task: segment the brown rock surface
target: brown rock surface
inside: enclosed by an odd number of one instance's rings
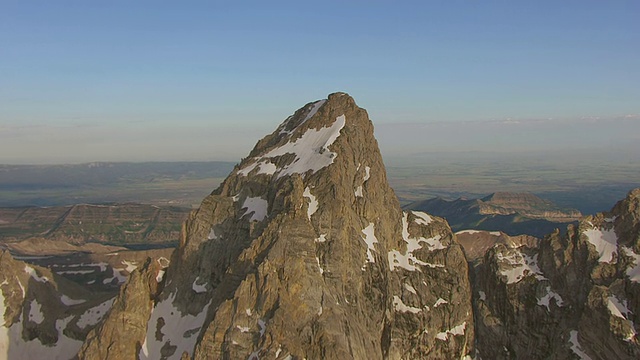
[[[117,337],[117,330],[108,333],[114,357],[225,359],[248,358],[272,359],[297,358],[357,359],[462,358],[473,351],[474,329],[467,266],[462,250],[445,221],[418,212],[402,212],[397,199],[388,185],[383,164],[367,113],[346,94],[336,93],[323,100],[306,105],[286,120],[275,132],[261,140],[252,151],[185,222],[180,245],[174,253],[160,293],[150,296],[154,304],[148,321],[140,319],[128,326],[146,329],[146,336],[130,335]],[[83,356],[90,357],[106,353],[96,339],[103,335],[100,331],[85,344]],[[149,307],[143,298],[137,298],[130,309]],[[120,296],[134,299],[133,288],[123,290]]]
[[[583,218],[576,227],[570,225],[565,235],[556,232],[544,238],[538,248],[497,245],[486,254],[483,262],[475,267],[474,298],[478,349],[483,358],[501,359],[514,358],[538,358],[561,359],[571,358],[594,359],[637,359],[640,355],[640,344],[638,340],[640,304],[640,255],[636,252],[640,241],[640,189],[635,189],[609,212]]]

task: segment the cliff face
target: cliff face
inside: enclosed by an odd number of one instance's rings
[[[639,329],[640,296],[640,189],[635,189],[609,212],[583,218],[576,227],[570,226],[566,234],[554,233],[546,237],[537,248],[498,245],[487,252],[483,263],[475,268],[474,294],[477,330],[478,348],[482,357],[500,359],[529,357],[533,358],[634,359],[640,357],[640,348],[636,334]]]
[[[287,119],[276,131],[262,139],[215,192],[206,198],[184,225],[181,242],[156,292],[133,301],[137,304],[115,310],[83,347],[83,357],[126,358],[240,358],[280,359],[287,358],[332,358],[339,359],[461,358],[473,351],[474,329],[467,266],[462,250],[445,221],[419,212],[403,212],[386,179],[385,171],[368,116],[347,94],[337,93],[327,99],[307,104]],[[145,329],[143,337],[137,332],[120,337],[109,325],[113,318],[125,318],[133,312],[149,313],[149,318],[132,320],[131,327]],[[106,353],[97,339],[108,334],[113,351]],[[135,296],[134,290],[123,289],[116,303]],[[144,279],[154,278],[154,270],[148,269]]]

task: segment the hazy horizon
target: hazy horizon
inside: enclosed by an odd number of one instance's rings
[[[560,3],[549,1],[515,4],[499,1],[472,4],[455,1],[443,3],[419,2],[328,2],[310,5],[293,2],[244,4],[198,2],[187,5],[115,1],[101,4],[80,2],[50,3],[17,2],[0,4],[0,41],[4,44],[0,67],[0,164],[50,164],[104,161],[237,161],[251,150],[255,143],[301,106],[337,91],[347,91],[371,116],[383,154],[388,159],[438,152],[472,153],[605,152],[613,155],[640,152],[640,69],[640,26],[636,20],[640,5],[636,2],[567,1]]]

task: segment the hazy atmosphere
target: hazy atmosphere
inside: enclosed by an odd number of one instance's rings
[[[636,1],[603,2],[599,1],[473,2],[327,2],[306,4],[298,2],[199,2],[181,3],[112,1],[105,3],[4,1],[0,7],[0,163],[72,163],[94,161],[213,160],[238,161],[263,134],[271,131],[300,105],[321,98],[334,91],[347,91],[372,117],[383,154],[392,158],[432,152],[491,152],[512,153],[551,150],[570,150],[576,153],[639,154],[640,130],[640,26],[637,20],[640,6]]]

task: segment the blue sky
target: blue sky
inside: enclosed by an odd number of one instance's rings
[[[610,147],[614,142],[633,143],[639,140],[640,122],[640,5],[638,1],[369,1],[277,2],[43,1],[1,1],[0,6],[0,163],[55,163],[106,160],[236,160],[247,154],[254,143],[300,106],[336,91],[345,91],[354,96],[359,105],[366,108],[377,127],[383,153],[420,152],[444,147],[464,151],[493,151],[497,140],[501,151],[536,151],[564,138],[550,131],[575,133],[565,147]],[[454,147],[457,134],[464,132],[472,122],[477,135]],[[527,125],[519,129],[483,125],[504,122]],[[398,140],[406,135],[414,136],[415,149]],[[607,131],[582,124],[597,119]],[[432,130],[444,127],[451,130],[440,132]],[[543,138],[532,142],[532,134]]]

